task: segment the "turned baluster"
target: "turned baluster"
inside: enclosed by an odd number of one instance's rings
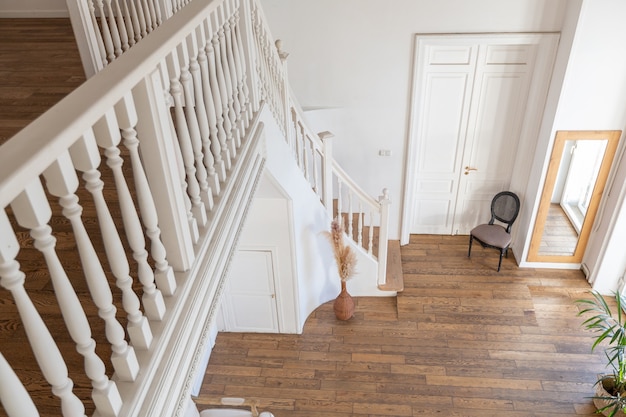
[[[150,9],[147,0],[141,0],[141,6],[143,13],[145,21],[146,32],[149,33],[154,29],[151,25]]]
[[[211,149],[211,144],[209,122],[203,94],[204,89],[201,72],[200,59],[200,54],[206,58],[203,48],[198,48],[195,31],[187,37],[187,46],[190,59],[189,68],[192,80],[191,86],[194,96],[194,101],[197,121],[199,126],[201,143],[201,152],[204,156],[204,160],[199,163],[206,168],[208,177],[207,180],[209,189],[211,189],[215,195],[219,195],[219,179],[215,170],[215,161]],[[212,206],[208,208],[211,210]]]
[[[134,0],[129,1],[124,3],[128,4],[129,9],[129,21],[132,28],[131,32],[133,35],[131,39],[133,43],[139,42],[141,39],[141,27],[139,21],[139,17],[137,9]]]
[[[213,35],[211,41],[213,47],[212,49],[215,60],[215,66],[218,84],[220,93],[219,96],[221,100],[220,106],[223,126],[226,136],[225,142],[222,145],[223,150],[228,149],[228,161],[236,156],[233,152],[233,128],[229,113],[229,93],[227,87],[224,68],[224,58],[221,53],[221,47],[220,32],[218,29]]]
[[[98,21],[95,11],[94,1],[90,1],[88,4],[91,22],[93,28],[96,36],[98,48],[100,55],[103,68],[108,64],[107,57],[107,49],[104,44],[103,36],[108,35],[108,30],[103,27],[102,32],[99,28]],[[112,42],[111,44],[111,51],[112,49]],[[100,0],[100,6],[102,3]]]
[[[196,176],[200,189],[200,195],[205,207],[210,211],[213,207],[212,191],[209,187],[207,170],[204,164],[204,159],[201,133],[197,116],[193,81],[192,76],[189,70],[190,58],[187,52],[185,45],[179,45],[177,49],[179,55],[180,69],[181,73],[180,78],[181,85],[183,86],[184,106],[185,119],[188,127],[190,141],[194,160],[195,160]]]
[[[359,202],[358,217],[357,223],[358,239],[358,245],[362,247],[363,241],[362,237],[363,233],[363,216],[364,218],[363,206],[362,202]]]
[[[228,12],[226,8],[227,3],[224,3],[223,9],[225,16],[225,21],[223,26],[224,30],[224,37],[223,48],[225,52],[226,61],[228,65],[229,74],[228,81],[230,88],[231,114],[231,121],[233,125],[234,133],[233,133],[235,142],[234,146],[238,149],[241,144],[241,139],[244,133],[244,127],[241,121],[241,105],[239,102],[238,78],[236,68],[235,58],[233,52],[233,36],[231,28],[231,18],[228,17]]]
[[[146,0],[147,4],[146,5],[149,11],[150,21],[150,23],[149,28],[150,26],[149,32],[157,28],[158,26],[156,16],[156,12],[154,2],[151,0]]]
[[[114,48],[114,55],[113,59],[120,56],[123,52],[121,48],[121,44],[120,37],[114,12],[112,6],[112,0],[105,0],[106,8],[106,18],[107,16],[109,21],[108,27],[109,26]],[[103,20],[105,17],[105,15],[102,15]]]
[[[140,38],[144,38],[147,34],[147,20],[145,15],[145,11],[142,4],[141,0],[131,0],[134,4],[136,1],[136,7],[138,18],[139,30]]]
[[[369,233],[368,240],[367,253],[370,255],[374,254],[373,253],[373,249],[374,227],[374,221],[375,219],[373,210],[370,210],[370,212],[369,219],[370,217],[369,226]]]
[[[300,169],[300,164],[299,162],[297,149],[299,130],[299,125],[297,113],[295,108],[292,108],[291,115],[292,122],[293,126],[293,135],[286,135],[286,139],[287,143],[291,150],[294,158]]]
[[[111,361],[117,377],[123,381],[134,381],[139,371],[139,365],[134,348],[126,342],[124,329],[115,316],[117,309],[113,303],[113,296],[106,276],[94,251],[86,256],[94,258],[94,262],[86,262],[85,276],[90,293],[98,309],[98,315],[105,321],[105,334],[112,348]],[[100,165],[100,154],[92,131],[87,131],[70,149],[70,153],[74,167],[83,173],[83,177],[87,183],[85,187],[92,195],[104,243],[111,242],[108,246],[113,246],[119,239],[115,226],[102,192],[104,184],[100,179],[100,173],[97,169]],[[87,245],[82,245],[84,253],[88,250]]]
[[[188,126],[183,107],[183,90],[179,80],[180,74],[180,68],[175,55],[171,54],[167,58],[167,65],[170,78],[170,91],[174,101],[174,105],[176,129],[174,131],[180,150],[185,171],[185,175],[188,193],[192,204],[192,211],[199,227],[204,227],[207,222],[206,208],[202,199],[200,185],[196,176],[196,170],[193,150]]]
[[[100,18],[101,28],[103,39],[104,44],[106,51],[106,55],[108,62],[112,62],[115,58],[115,46],[114,46],[110,28],[109,27],[105,12],[103,0],[97,0],[98,10]],[[98,25],[95,26],[98,27]]]
[[[226,174],[224,162],[222,158],[220,145],[218,136],[217,117],[209,72],[209,64],[206,52],[206,38],[204,32],[204,26],[202,25],[197,28],[197,38],[199,42],[198,49],[198,63],[200,71],[200,83],[202,87],[202,97],[207,118],[209,133],[207,142],[204,142],[205,148],[205,159],[208,154],[213,161],[213,169],[214,175],[210,170],[209,174],[212,179],[211,185],[216,195],[220,195],[220,180],[226,180]]]
[[[312,139],[310,142],[310,147],[311,163],[313,167],[312,189],[318,196],[320,195],[319,188],[319,171],[317,154],[316,147]]]
[[[126,51],[129,49],[129,45],[128,34],[126,28],[125,17],[119,4],[119,0],[114,0],[115,10],[115,15],[117,23],[118,31],[120,38],[120,40],[122,51]]]
[[[155,262],[156,272],[139,277],[144,287],[143,299],[144,306],[149,304],[153,307],[145,310],[150,320],[161,320],[165,312],[165,306],[161,292],[171,296],[175,292],[176,284],[172,268],[166,258],[166,251],[160,238],[161,232],[158,226],[158,219],[155,204],[141,159],[139,155],[139,142],[135,128],[138,118],[132,96],[128,93],[115,107],[116,115],[119,123],[124,144],[129,151],[138,204],[144,226],[151,243],[151,255]],[[159,289],[153,289],[154,285],[152,280],[156,281]],[[136,255],[143,259],[144,255],[139,248],[140,255]]]
[[[38,184],[26,189],[19,198],[14,201],[14,205],[22,208],[14,213],[19,224],[31,230],[31,234],[35,240],[35,247],[43,253],[64,319],[72,338],[77,345],[77,350],[85,359],[85,370],[93,385],[92,397],[99,412],[108,416],[114,416],[119,413],[122,403],[117,387],[105,374],[105,365],[95,352],[96,343],[91,336],[91,331],[88,321],[77,296],[54,250],[56,240],[51,234],[52,230],[48,224],[51,214],[43,188]],[[78,203],[78,198],[75,193],[78,187],[78,180],[70,159],[69,153],[65,152],[44,172],[48,191],[59,199],[60,204],[63,208],[63,215],[69,219],[74,229],[79,255],[83,249],[86,233],[81,220],[82,207]]]
[[[94,129],[97,144],[105,150],[106,162],[112,171],[125,233],[128,242],[133,253],[133,257],[137,263],[137,275],[143,286],[143,304],[147,316],[151,318],[160,319],[164,313],[165,307],[161,292],[156,288],[153,271],[148,262],[148,255],[142,228],[136,208],[122,169],[124,161],[120,154],[119,144],[121,139],[120,129],[114,112],[109,111],[95,124]],[[129,299],[129,308],[127,312],[133,316],[132,325],[138,333],[136,337],[145,338],[140,346],[146,348],[150,346],[151,334],[145,318],[139,310],[139,306],[134,304],[138,299],[132,288],[132,279],[123,247],[120,243],[111,245],[111,250],[119,256],[124,255],[124,263],[120,257],[120,265],[117,270],[112,267],[119,288],[126,292],[124,296]]]
[[[130,1],[131,5],[129,9],[128,1],[124,0],[122,3],[123,12],[123,23],[125,26],[127,40],[129,47],[134,45],[136,43],[135,36],[135,31],[133,25],[133,15],[130,9],[133,7],[133,3],[134,2]]]
[[[220,158],[223,162],[226,170],[230,170],[231,164],[230,153],[226,145],[227,137],[225,126],[226,122],[224,118],[221,92],[218,74],[218,66],[216,61],[215,50],[213,42],[213,34],[210,26],[205,27],[206,35],[212,38],[207,40],[206,47],[207,58],[209,70],[209,75],[211,91],[211,97],[214,103],[214,107],[216,116],[216,121],[218,133],[217,133],[219,149],[221,153]],[[208,19],[205,23],[209,25]],[[217,147],[214,151],[218,151]],[[217,161],[217,153],[216,158]]]
[[[236,116],[234,102],[234,94],[230,68],[231,65],[228,58],[226,33],[225,30],[226,22],[220,26],[218,33],[219,45],[219,61],[222,65],[225,87],[225,92],[227,100],[225,112],[226,116],[229,120],[231,130],[228,134],[228,142],[232,157],[236,157],[237,153],[237,137],[238,135],[236,121]]]
[[[152,0],[153,7],[155,12],[155,16],[156,24],[157,27],[161,25],[163,20],[162,19],[160,4],[160,0]]]
[[[26,416],[33,417],[39,417],[39,413],[36,408],[30,396],[24,386],[2,354],[0,352],[0,378],[3,382],[0,385],[0,402],[9,417],[22,417]]]
[[[177,134],[171,117],[167,117],[169,124],[174,155],[178,169],[178,175],[181,181],[181,188],[183,191],[183,199],[185,207],[185,212],[190,230],[192,240],[195,244],[199,238],[199,231],[198,222],[194,216],[193,207],[189,194],[189,190],[186,178],[186,170],[181,151],[180,144],[177,139]]]
[[[237,74],[238,76],[238,85],[240,97],[240,102],[242,106],[242,115],[244,131],[247,129],[252,118],[252,111],[247,83],[246,79],[245,54],[242,41],[240,12],[241,6],[238,0],[234,0],[234,10],[232,27],[234,38],[234,50]]]
[[[85,409],[81,401],[73,392],[73,382],[68,375],[68,370],[63,358],[53,338],[24,288],[25,275],[20,269],[19,263],[15,259],[19,251],[19,244],[6,214],[4,210],[0,210],[0,285],[12,294],[32,350],[45,379],[52,387],[52,393],[61,399],[62,416],[70,417],[85,416]]]
[[[349,189],[347,190],[348,194],[348,228],[347,232],[350,237],[350,239],[354,240],[353,235],[353,214],[352,195],[352,191]]]
[[[337,178],[337,219],[340,226],[343,226],[342,203],[342,182],[340,178]]]

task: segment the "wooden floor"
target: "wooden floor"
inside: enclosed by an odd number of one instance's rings
[[[542,255],[561,255],[570,256],[574,254],[578,240],[578,234],[567,216],[559,204],[551,204],[549,208],[548,215],[541,240],[539,252]]]
[[[412,236],[410,244],[401,248],[405,290],[396,298],[358,298],[355,317],[345,323],[335,320],[331,301],[321,306],[308,318],[302,335],[219,333],[198,401],[200,409],[204,400],[218,396],[242,396],[256,398],[277,417],[404,416],[524,416],[593,416],[595,410],[590,400],[596,375],[604,369],[601,351],[590,355],[590,335],[581,329],[574,300],[586,295],[589,286],[580,271],[519,269],[512,258],[504,259],[501,273],[496,272],[498,257],[496,251],[477,247],[467,259],[467,236]]]
[[[0,145],[86,80],[69,19],[0,19]]]

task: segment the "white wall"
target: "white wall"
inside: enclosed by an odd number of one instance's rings
[[[0,0],[0,18],[17,18],[68,17],[68,11],[65,0]]]
[[[318,126],[323,130],[334,130],[337,135],[334,147],[335,159],[373,196],[378,196],[383,188],[389,188],[392,200],[390,232],[392,238],[399,239],[406,148],[410,97],[412,46],[415,33],[492,32],[551,32],[560,30],[566,4],[566,0],[395,0],[391,2],[376,0],[261,0],[273,37],[283,39],[283,48],[288,52],[289,78],[296,96],[304,109],[332,109],[332,127]],[[391,157],[378,156],[379,149],[391,149]]]

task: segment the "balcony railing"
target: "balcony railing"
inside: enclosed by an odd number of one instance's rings
[[[280,127],[299,167],[331,218],[339,214],[354,242],[384,266],[388,196],[376,201],[362,192],[332,160],[330,138],[311,133],[289,90],[280,51],[275,48],[257,0],[194,1],[182,7],[143,36],[143,23],[138,24],[141,39],[126,53],[119,53],[138,14],[110,0],[90,3],[108,7],[96,13],[88,7],[82,21],[87,27],[82,33],[100,34],[94,50],[106,53],[106,68],[98,70],[89,80],[0,148],[0,284],[12,295],[36,361],[53,394],[59,398],[63,416],[82,416],[93,411],[98,416],[183,416],[200,359],[210,347],[210,334],[230,259],[264,165],[264,114]],[[83,357],[83,373],[93,387],[88,399],[74,392],[64,355],[27,288],[30,270],[21,266],[25,229],[34,250],[42,258],[72,344]],[[36,415],[28,393],[13,375],[11,364],[0,357],[0,374],[3,380],[0,398],[8,416]],[[378,254],[372,251],[373,227],[379,228]],[[88,301],[75,288],[87,286]],[[110,29],[127,27],[126,36]],[[384,267],[378,275],[378,284],[384,283]],[[58,248],[57,235],[67,240]],[[108,21],[109,35],[101,35]],[[96,346],[105,345],[105,356]],[[118,288],[112,292],[109,281]]]

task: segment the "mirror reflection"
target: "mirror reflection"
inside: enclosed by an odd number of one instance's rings
[[[608,141],[582,139],[580,140],[569,140],[565,142],[553,192],[550,201],[546,222],[539,249],[539,255],[574,255],[584,220],[588,210],[591,198]]]
[[[556,136],[530,244],[528,261],[541,262],[558,262],[577,263],[581,262],[613,159],[622,131],[559,131]]]

